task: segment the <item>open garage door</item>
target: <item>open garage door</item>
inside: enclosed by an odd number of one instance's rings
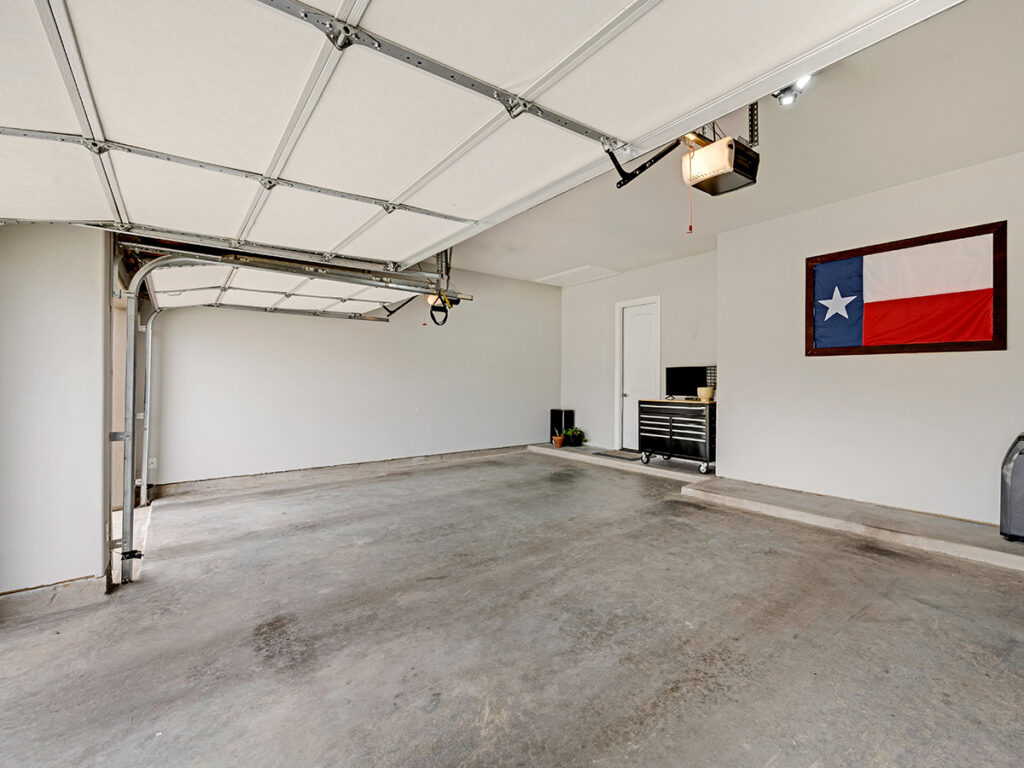
[[[958,0],[799,0],[785,5],[745,4],[698,13],[686,0],[603,0],[586,3],[527,0],[503,12],[462,0],[413,5],[401,0],[221,0],[140,1],[38,0],[5,6],[0,39],[0,221],[67,221],[176,239],[188,233],[230,244],[288,248],[328,262],[353,256],[405,268],[611,168],[607,152],[625,162],[954,4]]]

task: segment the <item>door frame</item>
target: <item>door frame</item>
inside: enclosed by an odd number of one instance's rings
[[[614,439],[613,448],[622,450],[623,389],[622,385],[623,365],[623,316],[625,308],[654,303],[656,346],[654,364],[656,371],[655,378],[658,382],[658,396],[661,397],[661,295],[647,297],[617,302],[615,304],[615,327],[614,404],[613,408],[614,420]]]

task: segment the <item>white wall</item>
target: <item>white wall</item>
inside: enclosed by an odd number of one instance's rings
[[[156,323],[154,393],[153,454],[158,459],[153,482],[164,483],[522,444],[545,440],[549,409],[559,405],[560,305],[558,288],[457,270],[452,279],[458,290],[475,295],[475,300],[454,308],[445,327],[424,326],[424,300],[418,299],[394,316],[389,324],[311,318],[219,309],[176,309],[165,312]]]
[[[714,364],[716,360],[716,260],[713,252],[630,271],[597,281],[562,289],[562,407],[575,410],[576,423],[587,433],[591,446],[612,448],[614,439],[615,405],[615,302],[659,295],[661,299],[661,367]]]
[[[1024,197],[1024,153],[720,235],[718,243],[718,473],[723,476],[987,522],[998,521],[999,464],[1012,439],[1024,429]],[[1008,220],[1008,351],[911,354],[809,358],[804,356],[804,260],[809,256],[1004,219]]]
[[[107,470],[106,339],[108,316],[108,261],[105,233],[63,226],[11,225],[0,227],[0,593],[104,573],[104,529],[107,507],[105,474]]]

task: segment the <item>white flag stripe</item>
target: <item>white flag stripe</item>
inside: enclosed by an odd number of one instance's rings
[[[867,255],[863,259],[863,280],[864,302],[871,302],[985,289],[993,286],[992,260],[993,236],[989,234],[975,237],[953,240],[900,250]]]

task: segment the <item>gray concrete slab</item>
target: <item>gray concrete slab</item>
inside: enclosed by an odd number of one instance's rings
[[[1024,685],[1024,575],[882,546],[862,539],[680,499],[678,482],[524,453],[320,485],[256,490],[154,504],[143,578],[98,606],[0,626],[0,751],[4,764],[42,766],[532,766],[1017,766],[1024,748],[1020,703]]]

